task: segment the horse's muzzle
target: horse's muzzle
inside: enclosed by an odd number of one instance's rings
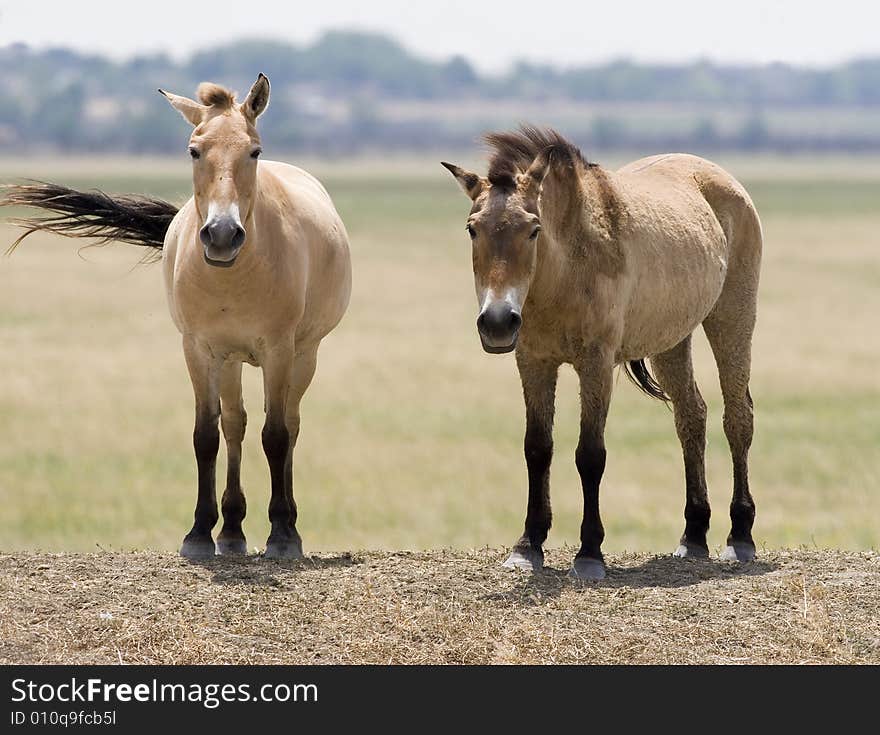
[[[218,217],[201,228],[199,235],[204,248],[204,257],[208,264],[221,267],[230,267],[234,262],[244,243],[246,235],[244,228],[233,217]]]
[[[510,352],[515,348],[520,328],[522,324],[522,315],[507,301],[494,301],[481,312],[477,319],[477,327],[484,350],[489,353],[498,354]]]

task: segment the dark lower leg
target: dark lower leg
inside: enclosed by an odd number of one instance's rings
[[[553,450],[553,439],[552,435],[555,403],[555,393],[558,365],[552,362],[535,361],[523,353],[517,353],[517,362],[521,378],[526,409],[526,430],[523,444],[528,476],[528,493],[527,510],[523,535],[514,548],[521,551],[530,551],[543,558],[542,546],[546,539],[552,522],[549,481]]]
[[[733,494],[730,508],[731,528],[723,558],[747,561],[754,558],[755,550],[751,532],[755,516],[755,505],[750,492],[748,474],[748,455],[753,435],[753,405],[749,390],[752,333],[754,325],[755,304],[753,298],[740,303],[716,306],[716,315],[704,322],[704,328],[716,359],[724,402],[724,429],[730,448],[733,466]],[[754,294],[757,278],[757,272],[752,274],[754,281],[744,292]]]
[[[517,362],[523,387],[523,392],[526,409],[526,429],[523,448],[528,471],[528,502],[523,534],[514,546],[505,566],[539,570],[543,565],[543,544],[547,537],[552,520],[549,490],[549,480],[553,451],[552,433],[558,363],[535,360],[520,350],[517,354]]]
[[[224,522],[220,535],[225,538],[244,538],[242,523],[246,515],[246,499],[239,485],[228,483],[222,497],[221,506]]]
[[[735,472],[735,482],[734,496],[730,507],[731,525],[731,531],[727,542],[742,541],[753,544],[752,531],[755,515],[755,505],[748,488],[747,471],[744,461],[740,470]]]
[[[514,546],[504,566],[538,570],[542,568],[544,559],[543,544],[547,537],[551,525],[552,517],[549,496],[549,473],[552,456],[552,437],[549,431],[531,432],[527,429],[525,443],[525,453],[528,470],[528,501],[524,532]]]
[[[297,508],[293,493],[293,451],[298,437],[300,425],[299,410],[300,402],[315,372],[317,351],[317,345],[302,346],[300,351],[287,353],[283,351],[275,353],[280,360],[264,366],[264,380],[266,392],[267,417],[262,436],[264,450],[270,467],[271,483],[271,495],[269,507],[271,530],[266,547],[266,556],[280,558],[302,558],[302,543],[296,528]]]
[[[707,414],[706,405],[694,380],[691,349],[692,337],[688,336],[672,349],[653,358],[652,366],[659,382],[672,400],[676,432],[681,444],[685,470],[686,500],[684,513],[686,524],[676,556],[708,556],[707,534],[709,526],[710,512],[705,473],[706,418]]]
[[[747,390],[738,410],[725,410],[725,428],[730,444],[733,463],[734,489],[730,510],[732,524],[728,542],[747,542],[753,544],[751,532],[755,516],[755,505],[749,489],[748,468],[748,455],[753,433],[753,408],[751,396]]]
[[[197,418],[193,439],[198,471],[198,492],[193,527],[185,539],[185,543],[212,543],[211,532],[218,519],[218,514],[215,485],[217,452],[219,448],[219,432],[216,412],[206,412]]]
[[[576,557],[603,560],[601,545],[604,539],[604,530],[601,520],[599,508],[599,489],[606,462],[606,452],[603,440],[584,438],[583,435],[576,451],[576,465],[581,478],[584,508],[580,534],[581,546]]]
[[[297,518],[297,508],[293,497],[292,484],[291,435],[283,420],[275,419],[269,417],[262,433],[263,448],[270,468],[271,486],[271,496],[269,506],[269,517],[271,525],[270,535],[267,544],[267,551],[271,548],[282,551],[286,556],[291,544],[301,550],[301,542],[295,526]]]
[[[684,512],[686,521],[684,534],[681,539],[681,544],[685,546],[690,550],[700,552],[700,555],[708,555],[707,535],[710,524],[711,509],[706,499],[695,499],[689,491]]]
[[[215,482],[216,478],[216,459],[219,446],[219,429],[220,403],[217,385],[218,365],[209,346],[190,336],[183,336],[183,350],[194,391],[195,403],[195,425],[193,435],[193,445],[197,463],[198,483],[197,498],[192,529],[184,539],[181,551],[182,556],[193,558],[212,556],[215,552],[212,530],[218,519]]]
[[[217,540],[226,545],[234,544],[238,552],[246,552],[245,536],[242,527],[242,523],[246,515],[246,500],[240,484],[240,443],[236,452],[232,447],[228,451],[227,484],[221,500],[221,507],[223,518],[223,526]]]
[[[245,537],[241,526],[246,514],[246,500],[240,482],[241,452],[245,421],[243,410],[233,417],[223,416],[222,422],[224,433],[227,438],[227,476],[226,487],[221,500],[221,507],[224,523],[218,539],[227,545],[233,544],[238,552],[246,551]]]
[[[729,558],[735,557],[741,561],[747,561],[754,558],[755,547],[752,536],[752,531],[755,515],[755,505],[749,489],[748,468],[748,456],[753,430],[753,412],[751,398],[747,390],[743,399],[738,401],[729,401],[725,408],[724,426],[730,446],[733,464],[733,495],[730,507],[731,531],[727,540],[728,548],[725,555]]]
[[[576,366],[580,382],[581,414],[580,436],[575,459],[581,481],[583,496],[583,517],[580,536],[581,544],[573,569],[574,576],[597,579],[604,577],[604,566],[601,545],[604,539],[604,530],[601,520],[599,506],[599,490],[606,463],[606,453],[604,441],[604,430],[611,395],[613,362],[609,356],[596,351],[583,364]]]
[[[232,554],[245,554],[247,550],[246,541],[242,526],[247,507],[240,480],[241,456],[242,444],[247,426],[247,417],[242,398],[241,377],[242,363],[233,361],[224,363],[220,373],[221,426],[226,439],[227,453],[227,476],[226,485],[221,501],[221,507],[224,523],[218,538],[218,552]]]
[[[686,408],[675,405],[676,427],[683,451],[686,484],[685,529],[681,542],[685,546],[699,555],[708,554],[707,534],[711,515],[705,476],[705,452],[706,406],[695,385],[693,385],[693,395]]]
[[[533,549],[540,549],[545,541],[552,523],[552,514],[549,493],[549,477],[553,451],[552,434],[544,428],[530,424],[526,432],[524,448],[528,474],[528,502],[523,536],[518,545],[526,543]]]

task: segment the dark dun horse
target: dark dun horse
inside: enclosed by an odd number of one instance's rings
[[[444,162],[473,202],[466,227],[472,241],[476,291],[480,310],[476,325],[485,350],[496,354],[515,350],[526,406],[525,454],[528,471],[528,501],[524,532],[504,565],[539,570],[543,564],[543,546],[551,524],[549,489],[556,379],[560,364],[571,363],[579,377],[581,397],[580,437],[575,458],[582,484],[584,507],[580,547],[571,572],[574,577],[599,580],[606,574],[601,549],[604,533],[599,511],[599,488],[606,461],[604,428],[612,390],[614,366],[621,364],[646,394],[672,402],[676,429],[683,449],[686,482],[685,529],[677,556],[709,556],[706,538],[710,515],[704,465],[706,406],[692,376],[691,335],[701,323],[716,359],[724,401],[724,427],[733,458],[732,526],[723,559],[746,561],[755,557],[751,531],[756,510],[748,484],[747,456],[753,434],[753,409],[748,387],[762,244],[761,226],[754,206],[744,187],[717,165],[692,155],[670,154],[638,160],[612,172],[588,162],[577,148],[554,131],[523,127],[519,132],[490,134],[485,138],[493,150],[487,178]],[[656,380],[647,369],[645,359],[650,357]]]

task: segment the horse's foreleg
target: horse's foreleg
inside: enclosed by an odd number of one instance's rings
[[[291,443],[291,436],[286,420],[288,393],[293,380],[295,357],[292,341],[288,344],[281,345],[263,357],[263,369],[266,417],[262,432],[262,445],[269,465],[271,482],[271,495],[269,505],[269,516],[271,527],[264,554],[266,558],[296,559],[302,557],[302,544],[296,529],[297,512],[292,493],[292,468],[289,458]]]
[[[558,362],[534,360],[518,350],[516,357],[522,383],[526,412],[526,429],[524,441],[524,451],[528,473],[528,503],[523,536],[518,540],[504,565],[509,568],[520,568],[538,571],[543,567],[543,544],[547,537],[552,519],[549,484],[550,470],[553,451],[553,426]]]
[[[579,376],[581,404],[581,420],[579,441],[576,451],[576,464],[582,484],[584,508],[580,537],[581,545],[570,574],[575,578],[597,580],[605,577],[605,567],[601,547],[604,535],[599,508],[599,489],[606,462],[604,432],[612,388],[613,374],[613,360],[598,349],[574,366]]]
[[[686,495],[685,512],[686,527],[675,556],[708,557],[707,533],[710,519],[710,508],[705,475],[705,453],[707,408],[694,379],[691,350],[691,335],[674,348],[653,358],[652,366],[659,382],[673,403],[675,425],[682,449],[685,468]]]
[[[182,556],[189,558],[203,558],[215,556],[215,547],[211,532],[218,519],[215,483],[217,453],[219,448],[219,433],[218,422],[220,411],[218,384],[219,365],[206,344],[186,335],[183,341],[184,353],[195,396],[195,424],[193,440],[198,470],[198,494],[193,527],[184,539],[180,552]]]
[[[247,419],[242,397],[241,372],[243,363],[236,361],[228,361],[221,368],[220,379],[221,425],[226,440],[227,450],[227,478],[226,487],[221,500],[221,509],[224,523],[217,540],[217,552],[226,555],[247,553],[246,539],[241,526],[246,514],[246,501],[240,481],[241,454]]]

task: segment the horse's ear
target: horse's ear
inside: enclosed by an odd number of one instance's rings
[[[252,87],[247,97],[240,107],[243,113],[252,123],[265,110],[269,102],[270,90],[270,84],[268,79],[264,74],[260,73],[256,81]]]
[[[163,95],[176,110],[189,122],[194,126],[198,125],[203,121],[207,107],[189,98],[177,95],[158,89],[158,92]]]
[[[453,164],[445,162],[440,162],[444,167],[452,173],[465,193],[473,200],[477,199],[487,186],[486,180],[474,173],[465,170]]]
[[[551,153],[551,149],[545,149],[537,155],[525,173],[518,176],[518,185],[522,193],[528,197],[537,197],[540,193],[541,186],[549,168]]]

